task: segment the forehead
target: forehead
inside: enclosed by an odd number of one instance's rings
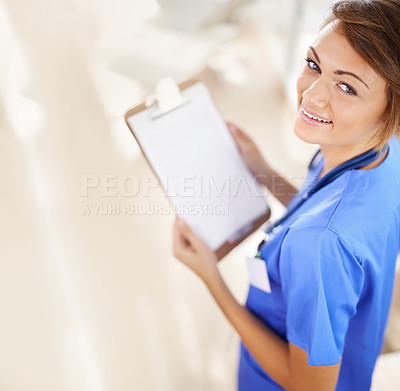
[[[333,71],[340,70],[353,73],[357,75],[365,81],[371,89],[374,87],[380,88],[385,87],[386,83],[383,78],[370,67],[366,62],[352,47],[344,35],[337,31],[339,29],[333,29],[338,22],[332,22],[322,29],[311,46],[316,50],[320,60],[320,64],[323,68]]]

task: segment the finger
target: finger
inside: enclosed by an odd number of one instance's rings
[[[176,220],[173,229],[173,246],[172,250],[175,257],[180,258],[182,254],[186,249],[191,248],[190,244],[184,236],[183,236],[181,231],[178,226],[177,222]]]
[[[174,233],[177,243],[182,243],[180,244],[185,245],[189,244],[189,241],[185,233],[182,229],[181,222],[181,220],[177,218],[175,221],[174,228]]]
[[[174,247],[182,247],[183,244],[184,246],[184,242],[182,240],[182,236],[179,228],[177,224],[177,221],[175,221],[173,229],[173,241]]]
[[[191,229],[182,219],[178,218],[177,217],[176,222],[177,226],[182,236],[188,243],[194,247],[199,247],[197,246],[203,243],[203,242]]]
[[[235,124],[231,122],[227,122],[227,125],[228,129],[234,138],[237,139],[250,140],[250,138],[246,132]]]

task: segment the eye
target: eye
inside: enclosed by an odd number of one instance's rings
[[[321,70],[317,64],[312,59],[308,58],[305,59],[305,60],[307,63],[307,67],[308,67],[312,70],[316,71],[320,73],[321,71]]]
[[[347,94],[352,95],[357,95],[357,92],[350,86],[344,83],[339,83],[338,86],[341,90]]]

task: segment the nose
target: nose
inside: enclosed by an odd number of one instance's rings
[[[329,98],[328,93],[329,95],[329,89],[327,85],[327,81],[322,77],[318,77],[320,78],[315,79],[312,83],[303,90],[302,95],[303,102],[306,106],[311,107],[321,108],[325,107],[328,103]]]

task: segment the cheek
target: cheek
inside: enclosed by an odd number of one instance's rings
[[[356,136],[365,138],[370,136],[377,128],[381,119],[381,111],[375,106],[363,103],[357,103],[340,100],[336,100],[330,103],[334,114],[334,120],[336,131],[345,132],[350,137]]]

